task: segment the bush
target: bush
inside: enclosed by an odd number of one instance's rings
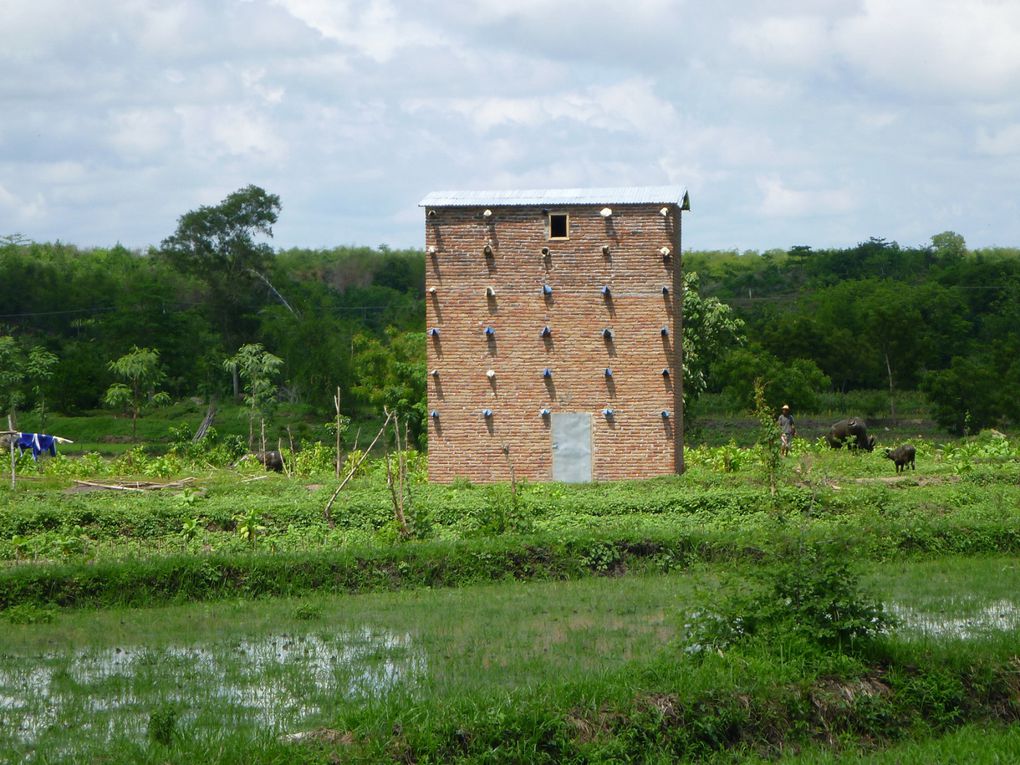
[[[726,394],[733,406],[741,410],[752,410],[755,405],[754,381],[758,379],[764,381],[766,403],[776,411],[782,403],[789,402],[802,411],[814,410],[817,406],[820,394],[831,386],[831,381],[812,360],[799,358],[786,363],[759,346],[753,344],[746,347],[733,350],[722,359],[715,374],[716,379],[723,381],[722,392]]]
[[[294,474],[301,476],[308,476],[322,474],[333,474],[335,470],[335,463],[336,457],[335,448],[324,445],[320,440],[311,444],[305,444],[302,449],[292,456],[288,455]]]
[[[751,569],[748,581],[730,588],[732,594],[722,601],[693,614],[684,627],[684,650],[693,655],[710,649],[721,650],[752,640],[765,640],[780,646],[796,642],[836,652],[851,651],[887,631],[893,622],[880,603],[862,591],[859,575],[850,562],[854,557],[849,542],[812,542],[789,540],[780,543],[762,564]]]

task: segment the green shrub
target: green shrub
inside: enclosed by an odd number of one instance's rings
[[[325,445],[320,440],[311,444],[304,445],[302,449],[292,456],[288,455],[294,474],[301,476],[307,476],[323,474],[333,474],[335,470],[335,449]]]
[[[879,602],[862,591],[859,574],[851,563],[855,558],[849,542],[782,540],[763,563],[750,569],[745,582],[730,588],[731,595],[694,613],[684,626],[684,651],[692,654],[725,649],[749,640],[762,639],[776,645],[801,643],[839,652],[852,650],[886,632],[894,622]]]
[[[56,610],[51,607],[44,607],[29,603],[25,603],[7,609],[4,614],[8,622],[12,624],[32,624],[49,623],[53,621],[55,617]]]
[[[305,603],[296,607],[293,614],[295,619],[306,621],[318,620],[322,617],[323,611],[322,606]]]

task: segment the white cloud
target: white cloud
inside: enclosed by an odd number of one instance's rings
[[[266,69],[262,67],[241,70],[240,76],[244,87],[269,104],[279,104],[283,99],[286,89],[282,86],[266,84]]]
[[[757,74],[750,74],[738,73],[732,79],[730,85],[730,91],[738,101],[778,107],[782,103],[800,95],[801,89],[795,81],[773,77],[768,77]]]
[[[659,135],[680,129],[678,115],[673,105],[655,94],[651,81],[632,79],[616,83],[590,87],[578,92],[567,91],[555,92],[529,98],[511,98],[488,96],[443,99],[425,98],[410,98],[403,104],[411,113],[452,111],[469,121],[476,130],[483,132],[506,126],[540,127],[561,120],[577,123],[585,127],[614,132],[632,133],[645,137]]]
[[[166,150],[179,134],[180,119],[171,110],[162,107],[145,109],[129,109],[114,113],[111,117],[111,127],[108,140],[115,150],[133,156],[146,156]]]
[[[841,55],[859,72],[869,79],[887,85],[902,93],[949,99],[959,96],[980,99],[1014,99],[1020,82],[1020,4],[1006,0],[971,0],[964,4],[952,0],[864,0],[861,13],[838,23],[832,38]]]
[[[60,185],[79,182],[85,179],[87,175],[87,168],[83,163],[72,161],[60,161],[56,162],[40,164],[36,168],[39,178],[46,183]]]
[[[182,134],[184,146],[188,155],[213,159],[224,157],[246,157],[257,163],[264,160],[277,161],[284,159],[287,153],[287,146],[277,134],[270,120],[260,114],[242,106],[225,105],[203,107],[191,106],[178,108],[176,112],[182,121]]]
[[[758,249],[797,242],[826,246],[878,235],[900,240],[953,227],[973,245],[1020,243],[1020,220],[1012,206],[1020,142],[1020,3],[976,0],[963,6],[943,0],[739,0],[722,6],[678,0],[636,0],[623,6],[610,0],[478,0],[461,4],[404,0],[172,0],[97,0],[84,6],[58,0],[2,1],[5,38],[0,54],[0,222],[37,239],[146,245],[165,237],[177,216],[252,182],[282,195],[278,245],[347,242],[420,244],[416,202],[429,188],[677,183],[689,186],[695,205],[693,246],[732,244]],[[968,188],[957,209],[944,209],[945,188]]]
[[[802,69],[822,66],[831,55],[831,44],[829,38],[829,26],[825,18],[814,16],[790,16],[741,20],[735,24],[732,34],[732,40],[759,61],[775,67],[785,67]]]
[[[93,36],[101,25],[100,19],[84,4],[69,4],[60,0],[39,0],[30,3],[11,0],[0,5],[0,15],[3,19],[4,32],[3,55],[21,61],[43,58],[51,51]]]
[[[397,10],[389,0],[291,0],[274,0],[278,5],[326,38],[351,47],[378,62],[385,62],[391,59],[399,49],[418,45],[435,44],[440,40],[437,31],[411,20],[404,9]]]
[[[803,190],[790,188],[778,177],[759,177],[755,181],[761,195],[760,210],[764,215],[791,218],[809,217],[849,213],[856,207],[856,201],[852,193],[846,189],[817,189]]]
[[[35,194],[31,201],[13,193],[0,184],[0,208],[16,223],[23,224],[35,222],[44,215],[46,206],[41,194]],[[8,230],[2,233],[13,233]]]

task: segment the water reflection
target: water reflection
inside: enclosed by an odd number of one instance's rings
[[[1020,628],[1020,609],[1013,601],[999,600],[980,608],[966,616],[959,616],[922,610],[898,603],[889,603],[889,610],[901,623],[901,631],[920,633],[932,637],[947,637],[961,639],[970,639],[984,637],[995,632],[1013,631]],[[961,604],[954,604],[951,610],[955,614],[962,610]]]
[[[11,746],[27,751],[51,734],[70,728],[79,731],[77,738],[99,744],[117,737],[143,738],[151,711],[159,704],[173,703],[180,711],[180,725],[215,728],[227,721],[280,731],[307,724],[337,697],[354,700],[381,695],[400,685],[411,686],[423,677],[426,665],[424,652],[415,647],[409,635],[365,628],[338,634],[282,634],[215,644],[178,645],[161,647],[128,646],[63,653],[47,653],[33,657],[0,655],[0,749]]]

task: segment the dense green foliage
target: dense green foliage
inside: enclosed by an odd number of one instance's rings
[[[685,653],[694,655],[724,650],[754,641],[804,643],[810,648],[833,649],[858,653],[887,631],[894,622],[878,600],[863,591],[858,570],[859,563],[846,541],[783,538],[775,549],[767,551],[764,560],[736,584],[729,587],[723,600],[714,592],[699,610],[691,614],[683,635]]]
[[[822,250],[796,246],[788,252],[695,252],[686,256],[686,265],[700,274],[703,293],[731,304],[746,323],[750,345],[721,360],[719,374],[710,374],[709,390],[730,391],[741,404],[750,398],[746,370],[765,371],[776,392],[769,400],[776,406],[802,378],[815,379],[814,388],[827,379],[834,390],[886,389],[886,411],[894,415],[900,391],[923,390],[931,400],[937,422],[957,434],[1020,421],[1020,304],[1020,249],[968,250],[960,236],[946,231],[933,237],[930,247],[907,247],[874,238],[850,248]],[[801,409],[813,405],[810,394]]]
[[[45,406],[66,413],[100,408],[105,391],[117,380],[108,363],[127,354],[133,346],[158,350],[164,389],[175,399],[191,396],[227,397],[235,392],[223,363],[246,343],[261,343],[268,352],[282,358],[280,399],[290,402],[305,402],[331,414],[337,385],[347,413],[374,413],[380,399],[395,407],[409,395],[423,398],[424,320],[424,259],[421,252],[342,247],[326,250],[274,250],[256,242],[261,217],[246,229],[254,255],[219,260],[208,254],[224,247],[230,253],[242,234],[210,233],[193,216],[210,215],[220,207],[183,215],[179,231],[161,249],[138,254],[121,247],[84,250],[63,243],[25,244],[7,240],[0,244],[0,392],[3,409]],[[29,362],[35,348],[54,354],[58,360],[52,370]],[[291,309],[283,305],[277,295],[284,296]]]

